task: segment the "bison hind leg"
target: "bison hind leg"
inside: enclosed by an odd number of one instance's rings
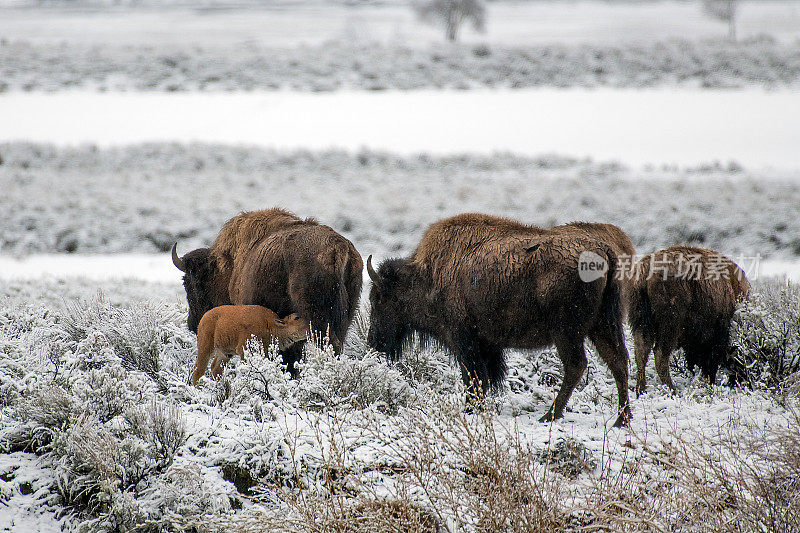
[[[633,332],[634,340],[634,350],[637,369],[637,373],[636,390],[637,396],[643,394],[646,389],[646,378],[645,374],[649,356],[654,344],[654,337],[643,331],[637,330]]]
[[[618,390],[618,403],[619,407],[618,416],[613,427],[628,426],[631,418],[630,402],[628,392],[628,354],[622,337],[610,337],[601,333],[593,333],[590,338],[600,357],[610,369]]]
[[[710,351],[710,356],[706,368],[703,369],[709,380],[710,385],[716,384],[716,377],[718,369],[721,365],[727,365],[730,340],[730,331],[727,324],[720,327],[716,336],[715,335],[714,343]]]
[[[213,358],[210,369],[210,376],[214,379],[219,379],[223,372],[224,368],[230,360],[233,354],[226,353],[226,352],[219,348],[215,348],[213,352]]]

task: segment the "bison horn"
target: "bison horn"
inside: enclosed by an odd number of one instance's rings
[[[174,266],[183,272],[186,272],[186,266],[184,262],[178,255],[176,249],[178,243],[174,243],[172,250],[172,259]]]
[[[383,281],[378,273],[374,269],[371,263],[372,255],[369,255],[367,262],[367,271],[372,281],[374,286],[381,292],[383,285]]]

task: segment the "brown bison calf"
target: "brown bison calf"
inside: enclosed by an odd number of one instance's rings
[[[719,367],[727,356],[730,322],[738,302],[748,298],[749,284],[742,270],[728,258],[711,250],[685,246],[674,246],[643,257],[635,266],[629,316],[634,339],[637,374],[637,395],[646,389],[645,369],[650,351],[654,349],[656,370],[663,383],[675,390],[669,371],[669,359],[671,352],[678,348],[683,348],[690,368],[698,366],[713,385]]]
[[[281,320],[276,313],[264,307],[256,305],[223,305],[212,309],[203,315],[198,326],[198,354],[191,379],[194,386],[205,373],[212,354],[215,356],[211,366],[211,376],[216,379],[221,375],[223,366],[235,353],[244,359],[244,348],[248,340],[254,336],[263,342],[265,354],[271,343],[277,341],[279,350],[283,350],[298,342],[306,340],[309,327],[308,322],[294,313]]]

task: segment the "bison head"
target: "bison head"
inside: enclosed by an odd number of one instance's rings
[[[189,309],[187,321],[188,330],[196,333],[201,318],[211,308],[228,303],[227,298],[223,300],[219,296],[219,289],[217,282],[217,274],[216,263],[210,253],[210,248],[200,248],[185,254],[182,258],[178,256],[176,249],[177,243],[172,248],[172,259],[175,266],[184,273],[183,282],[187,297],[187,301]]]
[[[407,261],[400,259],[389,260],[382,263],[376,272],[372,266],[370,256],[367,261],[367,269],[372,282],[370,294],[371,314],[367,341],[369,346],[378,351],[386,353],[389,358],[394,360],[399,357],[405,340],[415,329],[414,311],[416,307],[415,288],[410,266]]]
[[[304,319],[297,315],[297,313],[293,313],[281,319],[275,319],[276,328],[275,335],[278,340],[279,349],[284,350],[290,347],[294,344],[301,341],[307,340],[309,331],[309,323]]]

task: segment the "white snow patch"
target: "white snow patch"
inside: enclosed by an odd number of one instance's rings
[[[179,94],[70,92],[54,94],[10,94],[0,98],[0,141],[21,139],[65,145],[89,142],[104,146],[153,141],[243,143],[287,149],[295,148],[356,150],[364,147],[406,153],[432,153],[513,151],[521,154],[566,153],[632,164],[661,163],[689,165],[716,160],[733,160],[750,168],[800,169],[800,100],[796,91],[742,90],[738,91],[646,89],[527,89],[523,90],[424,91],[368,93],[348,90],[327,94],[290,93]]]
[[[796,261],[774,260],[761,260],[757,269],[758,277],[763,278],[775,277],[782,278],[796,282],[800,281],[800,262]]]
[[[51,471],[41,465],[42,459],[31,453],[15,452],[10,454],[0,454],[0,472],[3,478],[11,478],[11,482],[0,479],[0,491],[8,493],[8,499],[0,502],[0,531],[24,533],[34,532],[45,533],[56,533],[64,530],[64,522],[58,519],[56,512],[51,508],[42,505],[40,498],[48,493],[49,484],[53,482]]]
[[[22,258],[4,255],[0,255],[0,279],[13,280],[32,280],[42,278],[83,278],[93,280],[121,280],[126,279],[160,283],[180,283],[183,274],[174,267],[169,254],[35,254]],[[752,280],[776,277],[800,283],[800,261],[774,260],[760,259],[747,269],[748,275]],[[368,279],[365,274],[365,283]]]
[[[171,282],[180,283],[183,274],[172,264],[169,254],[122,254],[88,255],[42,254],[19,258],[0,256],[0,279],[25,280],[47,277],[66,278],[80,277],[95,280],[134,279],[151,282]]]

